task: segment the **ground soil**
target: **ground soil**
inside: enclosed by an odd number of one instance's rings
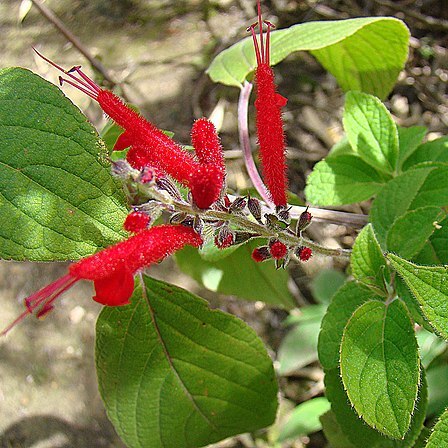
[[[222,135],[225,149],[238,150],[235,119],[237,90],[213,85],[204,72],[213,55],[245,35],[244,29],[254,18],[253,2],[245,0],[192,0],[173,2],[162,0],[46,0],[47,4],[78,37],[92,54],[100,59],[120,85],[118,89],[161,128],[173,130],[180,141],[187,143],[192,120],[213,111],[222,113]],[[98,392],[94,367],[94,325],[101,307],[90,299],[92,292],[90,284],[80,284],[67,293],[52,314],[43,322],[29,318],[0,343],[0,447],[78,448],[123,446],[107,418]],[[389,99],[389,106],[402,125],[425,124],[434,137],[446,132],[448,104],[446,85],[448,74],[447,32],[444,1],[394,1],[396,8],[388,8],[383,2],[346,0],[328,2],[275,0],[264,2],[281,27],[304,21],[335,19],[368,15],[395,15],[407,21],[413,34],[410,62]],[[315,162],[323,157],[341,133],[340,112],[342,93],[335,83],[310,56],[293,56],[278,67],[280,90],[291,94],[286,118],[290,152],[290,187],[301,196],[306,176]],[[27,1],[0,0],[0,69],[9,66],[25,66],[56,84],[58,74],[31,51],[32,45],[65,67],[82,64],[91,72],[86,59],[33,6],[23,19],[19,13]],[[68,264],[0,262],[0,328],[22,311],[22,298],[63,274]],[[241,303],[231,298],[218,298],[201,289],[191,280],[179,272],[171,260],[152,270],[151,274],[196,291],[211,300],[213,304],[245,317],[275,349],[280,334],[278,313]],[[314,237],[324,242],[350,246],[354,236],[353,229],[332,226],[315,232]],[[80,93],[69,88],[64,91],[100,128],[105,121],[97,106]],[[305,275],[334,264],[315,262],[306,273],[296,269],[293,274],[298,303],[309,300]],[[231,183],[236,190],[249,186],[240,160],[232,158],[229,162]],[[292,382],[284,382],[286,394],[299,400],[304,391]],[[222,447],[256,446],[242,438],[224,442]],[[321,437],[299,441],[295,446],[324,446]],[[441,23],[427,22],[428,14],[433,14]],[[365,213],[363,206],[352,210]]]

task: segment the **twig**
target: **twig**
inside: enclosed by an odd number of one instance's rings
[[[33,4],[46,19],[56,27],[91,64],[112,86],[112,87],[118,84],[110,75],[107,70],[101,62],[92,56],[85,46],[81,42],[64,24],[53,12],[53,11],[39,0],[30,0]]]
[[[427,16],[411,9],[406,8],[394,2],[387,0],[372,0],[378,4],[387,7],[395,11],[404,13],[404,14],[417,20],[427,26],[433,29],[437,30],[448,31],[448,21],[436,18],[431,16]]]

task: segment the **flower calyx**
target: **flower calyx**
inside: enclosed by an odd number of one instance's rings
[[[312,256],[312,249],[308,247],[304,246],[300,246],[296,248],[294,253],[300,261],[305,262],[309,260]]]
[[[308,210],[309,206],[307,206],[304,212],[302,212],[297,223],[296,232],[297,236],[301,236],[302,231],[303,231],[310,225],[312,220],[312,216],[310,212]]]

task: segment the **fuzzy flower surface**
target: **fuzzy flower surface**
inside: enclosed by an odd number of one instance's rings
[[[191,228],[178,225],[160,225],[142,231],[126,240],[122,241],[95,254],[70,265],[69,273],[25,299],[26,310],[0,334],[4,335],[27,315],[35,312],[37,317],[42,317],[52,310],[54,301],[81,279],[93,281],[96,295],[92,299],[106,306],[119,306],[128,304],[134,288],[134,275],[142,269],[161,260],[187,245],[198,247],[202,242],[202,238]]]

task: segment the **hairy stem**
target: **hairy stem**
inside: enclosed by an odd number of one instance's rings
[[[278,239],[288,246],[299,246],[304,245],[311,248],[314,252],[325,256],[349,258],[352,250],[338,248],[334,249],[325,247],[303,237],[296,236],[295,234],[285,231],[273,229],[252,220],[249,215],[233,214],[227,212],[215,210],[200,210],[193,206],[187,203],[174,200],[165,206],[171,211],[173,207],[177,211],[184,212],[190,215],[198,216],[205,220],[216,220],[229,222],[242,231],[247,231],[255,233],[261,237]]]

